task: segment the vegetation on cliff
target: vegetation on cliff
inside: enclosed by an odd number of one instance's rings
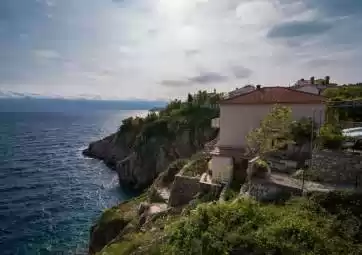
[[[189,94],[186,101],[176,100],[171,101],[165,108],[158,111],[150,111],[146,117],[131,117],[124,120],[116,133],[109,137],[100,141],[92,143],[84,153],[89,156],[99,158],[103,160],[117,171],[119,179],[122,184],[127,184],[134,188],[141,189],[145,188],[152,184],[153,180],[173,162],[177,159],[188,158],[195,153],[203,149],[204,144],[216,137],[217,133],[217,129],[211,127],[211,120],[219,115],[219,109],[217,103],[223,95],[215,92],[200,91],[194,95]]]
[[[137,117],[131,117],[123,120],[118,132],[118,137],[123,138],[123,134],[127,134],[128,140],[128,146],[133,148],[137,151],[141,151],[147,144],[151,140],[166,140],[171,142],[180,134],[184,133],[185,130],[189,131],[190,141],[194,141],[192,145],[195,149],[202,147],[204,143],[203,135],[204,129],[210,127],[211,119],[217,117],[219,113],[217,102],[221,99],[222,94],[215,93],[208,93],[205,91],[200,91],[193,96],[189,94],[187,101],[175,100],[171,101],[166,107],[158,112],[150,112],[145,118]]]
[[[142,226],[138,226],[134,223],[124,228],[128,231],[123,231],[97,254],[103,255],[124,254],[202,254],[362,254],[362,212],[361,208],[362,200],[361,194],[355,193],[329,193],[327,194],[315,194],[308,197],[289,200],[285,205],[263,204],[247,199],[241,198],[225,202],[203,203],[201,199],[195,201],[182,210],[174,210],[149,221]],[[138,217],[136,212],[137,208],[134,202],[133,206],[120,205],[121,210],[126,215],[133,217],[133,222],[137,221]],[[118,217],[125,217],[117,213]]]
[[[167,240],[162,254],[298,254],[361,254],[361,245],[359,239],[360,234],[359,226],[353,226],[356,221],[361,224],[360,212],[355,205],[345,203],[347,198],[341,199],[340,195],[324,196],[308,200],[304,198],[293,200],[284,206],[270,205],[263,205],[253,201],[240,199],[232,203],[202,204],[187,217],[183,217],[167,228]],[[353,209],[358,218],[354,217],[353,213],[349,214],[350,219],[343,215]],[[331,198],[339,204],[333,205]],[[337,208],[343,204],[346,208]],[[353,223],[348,221],[353,219]]]
[[[90,253],[99,255],[128,254],[294,254],[362,254],[362,195],[357,193],[340,193],[314,194],[309,197],[294,198],[283,204],[264,204],[248,199],[240,198],[239,192],[240,188],[227,190],[224,202],[212,202],[206,197],[196,197],[187,205],[175,208],[169,208],[159,213],[145,216],[144,209],[167,201],[158,194],[158,188],[171,188],[176,174],[181,170],[185,176],[200,176],[207,168],[208,156],[204,154],[191,155],[200,150],[206,142],[214,138],[217,132],[210,127],[211,119],[217,117],[219,111],[216,103],[222,95],[215,93],[200,92],[195,95],[189,95],[186,101],[175,100],[158,112],[151,112],[144,118],[131,118],[124,120],[113,141],[121,147],[126,146],[135,155],[137,167],[147,174],[151,171],[149,182],[158,177],[148,192],[137,198],[105,211],[97,223],[92,229],[91,238]],[[314,124],[309,118],[296,122],[291,121],[289,108],[275,107],[271,114],[263,122],[260,128],[253,131],[249,137],[250,146],[257,154],[263,154],[282,147],[292,141],[300,145],[310,141],[312,135],[325,146],[335,146],[331,142],[342,139],[340,132],[335,125],[328,123],[320,130],[319,135],[313,130]],[[330,92],[330,99],[337,96]]]

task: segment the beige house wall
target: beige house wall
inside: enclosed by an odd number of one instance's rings
[[[231,157],[217,156],[213,156],[211,160],[209,162],[209,169],[212,170],[212,180],[216,182],[225,183],[230,182],[228,181],[232,179],[233,169],[233,160]]]
[[[219,132],[220,138],[216,146],[235,147],[246,147],[246,135],[252,130],[259,127],[261,122],[274,106],[270,104],[264,105],[260,105],[222,104],[220,107],[220,130]],[[313,117],[313,113],[315,110],[315,122],[320,123],[324,123],[325,106],[321,104],[295,104],[293,105],[288,105],[292,110],[292,114],[293,120],[298,120],[304,117]]]

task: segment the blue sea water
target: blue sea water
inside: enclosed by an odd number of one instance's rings
[[[70,107],[59,107],[63,102],[42,102],[34,108],[33,101],[29,102],[19,101],[15,103],[19,107],[4,107],[10,103],[0,99],[0,254],[6,255],[21,254],[31,255],[36,254],[83,254],[87,252],[89,233],[91,225],[105,208],[112,206],[132,196],[132,192],[123,190],[118,184],[117,176],[102,163],[97,160],[85,158],[81,155],[81,151],[91,142],[115,131],[123,118],[137,114],[144,114],[144,111],[136,110],[121,111],[119,104],[103,107],[90,104],[75,103]]]

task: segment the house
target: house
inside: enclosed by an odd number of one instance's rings
[[[232,97],[246,93],[250,92],[251,91],[255,90],[255,86],[254,86],[250,84],[248,85],[243,86],[245,87],[239,88],[234,89],[236,90],[231,91],[228,93],[228,97]]]
[[[246,137],[249,132],[259,127],[261,122],[268,114],[275,104],[280,104],[290,107],[292,111],[292,118],[297,121],[303,117],[314,117],[316,122],[320,124],[324,122],[325,103],[325,97],[316,94],[300,91],[285,87],[265,87],[257,86],[257,88],[247,93],[225,99],[220,102],[220,116],[217,122],[219,129],[219,138],[212,153],[212,158],[209,163],[209,167],[212,172],[213,180],[223,182],[227,182],[232,178],[234,166],[243,164],[247,147],[247,142]]]
[[[308,80],[302,79],[298,80],[291,88],[295,89],[295,90],[307,92],[319,95],[327,88],[336,86],[336,84],[330,84],[330,77],[326,75],[325,79],[317,79],[316,81],[314,77],[312,77]]]

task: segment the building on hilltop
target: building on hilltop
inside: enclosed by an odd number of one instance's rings
[[[292,119],[298,120],[304,117],[313,117],[316,112],[320,117],[317,122],[324,123],[325,103],[325,97],[315,94],[284,87],[265,87],[257,86],[255,90],[243,94],[230,97],[220,101],[220,117],[212,122],[213,126],[219,128],[219,137],[214,149],[211,153],[212,157],[209,163],[209,167],[212,172],[212,178],[217,182],[229,182],[233,175],[235,165],[243,164],[246,158],[247,144],[246,136],[249,132],[259,127],[261,122],[269,113],[275,104],[284,105],[290,107],[292,111]]]
[[[336,86],[336,84],[330,83],[330,77],[326,75],[325,79],[319,79],[315,80],[315,77],[312,76],[309,80],[301,79],[296,82],[291,88],[296,90],[301,91],[307,92],[319,95],[321,95],[323,91],[327,88]]]

